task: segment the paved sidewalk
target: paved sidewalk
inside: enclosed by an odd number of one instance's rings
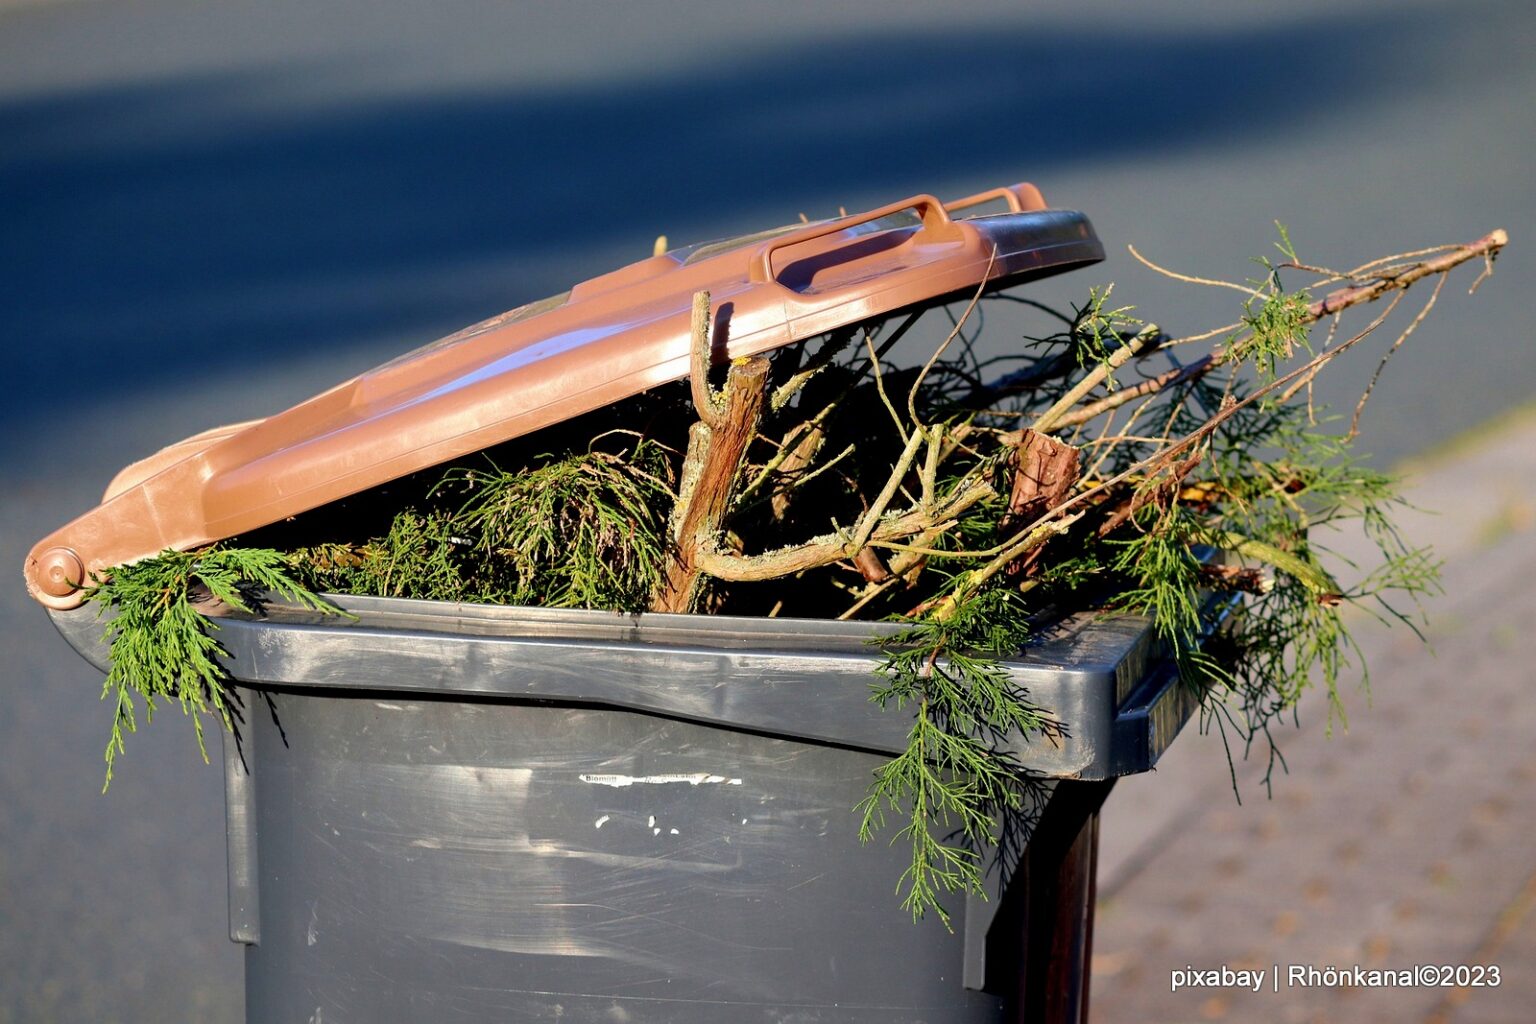
[[[1401,628],[1360,631],[1372,672],[1372,694],[1348,693],[1349,728],[1327,736],[1325,703],[1314,695],[1302,707],[1302,730],[1281,737],[1290,768],[1266,800],[1257,764],[1241,765],[1243,803],[1234,801],[1219,739],[1188,731],[1154,774],[1123,781],[1106,804],[1091,1004],[1094,1022],[1250,1021],[1317,1022],[1526,1022],[1536,1019],[1536,706],[1531,689],[1536,647],[1536,415],[1507,421],[1474,446],[1442,455],[1414,474],[1411,498],[1426,510],[1406,517],[1411,539],[1434,545],[1443,559],[1445,592],[1430,606],[1432,653]],[[1470,989],[1287,988],[1283,972],[1279,990],[1170,989],[1170,971],[1188,967],[1274,970],[1275,964],[1402,969],[1421,964],[1497,964],[1503,973],[1500,988]]]

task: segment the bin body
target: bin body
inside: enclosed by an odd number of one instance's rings
[[[252,746],[260,936],[246,952],[248,1021],[403,1022],[562,1021],[690,1022],[978,1022],[999,1020],[1000,999],[961,985],[964,927],[951,935],[933,918],[913,925],[894,896],[907,851],[884,841],[860,847],[852,810],[881,756],[615,710],[378,697],[277,694],[274,719],[258,709]]]
[[[220,616],[218,635],[243,702],[239,738],[226,738],[231,938],[246,944],[248,1022],[671,1022],[1000,1022],[1022,965],[987,955],[1004,872],[990,873],[991,899],[949,897],[953,932],[934,917],[913,924],[896,895],[910,850],[889,831],[867,847],[858,843],[855,806],[867,793],[872,771],[904,746],[911,716],[870,703],[881,624],[651,614],[638,616],[338,596],[350,619],[272,606],[265,617]],[[1057,779],[1103,780],[1151,768],[1195,707],[1195,701],[1155,657],[1146,620],[1079,615],[1039,634],[1007,667],[1016,685],[1068,730],[1049,741],[1012,740],[1020,762]],[[60,632],[92,662],[107,664],[93,609],[51,612]]]

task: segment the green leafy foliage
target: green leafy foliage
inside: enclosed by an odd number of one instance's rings
[[[654,441],[639,439],[632,447],[614,452],[597,449],[561,458],[545,455],[518,471],[475,467],[451,467],[428,494],[425,508],[410,507],[396,514],[385,534],[355,546],[324,544],[298,549],[289,559],[294,571],[316,590],[423,599],[531,604],[562,608],[643,609],[658,573],[665,547],[666,514],[672,499],[667,451]]]
[[[946,620],[917,620],[881,642],[885,656],[877,672],[884,679],[871,696],[875,703],[914,713],[907,749],[876,771],[870,794],[859,805],[861,841],[868,842],[884,827],[887,812],[899,813],[904,821],[891,840],[909,842],[912,858],[900,881],[903,907],[917,919],[932,910],[948,925],[950,920],[939,899],[943,893],[969,892],[984,896],[982,851],[998,843],[1001,815],[1020,812],[1038,794],[1041,781],[998,750],[1007,741],[1058,736],[1062,727],[1029,702],[1000,662],[1019,653],[1028,637],[1027,613],[1016,591],[993,587],[964,601]]]
[[[1255,260],[1266,272],[1262,279],[1248,281],[1254,292],[1244,305],[1241,321],[1245,333],[1231,340],[1233,357],[1239,362],[1246,362],[1253,367],[1261,381],[1273,381],[1279,364],[1293,355],[1298,347],[1309,351],[1309,315],[1310,298],[1305,290],[1289,291],[1283,287],[1279,269],[1270,259],[1261,257]],[[1275,222],[1281,239],[1275,244],[1289,265],[1296,265],[1298,259],[1285,225]]]
[[[1088,301],[1076,308],[1065,335],[1080,370],[1102,365],[1105,369],[1105,387],[1113,392],[1117,385],[1110,356],[1125,345],[1127,337],[1146,325],[1145,321],[1133,315],[1135,307],[1129,305],[1114,307],[1108,304],[1115,288],[1112,283],[1102,287],[1090,287]]]
[[[596,451],[572,458],[553,460],[528,472],[466,470],[445,476],[444,487],[465,491],[471,497],[453,518],[456,529],[467,530],[479,561],[494,565],[502,559],[508,585],[499,588],[498,598],[520,604],[536,603],[553,607],[643,610],[659,574],[665,552],[666,514],[673,496],[668,480],[671,472],[664,450],[654,442],[643,440],[622,456]]]
[[[96,577],[84,600],[100,605],[100,614],[113,613],[104,634],[110,648],[111,665],[101,696],[114,702],[111,736],[105,751],[106,773],[103,791],[111,784],[116,757],[125,751],[124,733],[138,729],[134,695],[143,699],[145,720],[152,720],[159,700],[174,701],[192,719],[200,751],[207,760],[201,715],[211,713],[233,731],[238,711],[227,671],[218,658],[224,651],[213,634],[219,626],[202,611],[215,602],[247,613],[259,607],[263,590],[322,612],[330,607],[290,575],[286,556],[274,550],[211,548],[190,552],[165,551],[161,555],[113,569],[109,575]]]
[[[1424,597],[1438,590],[1438,563],[1428,550],[1407,545],[1393,524],[1395,511],[1403,505],[1394,478],[1359,462],[1344,439],[1321,432],[1307,421],[1305,410],[1294,407],[1271,411],[1265,418],[1263,435],[1229,438],[1214,467],[1228,498],[1207,516],[1235,558],[1274,569],[1273,585],[1251,596],[1235,613],[1233,627],[1220,649],[1228,670],[1221,693],[1228,701],[1207,705],[1223,726],[1236,726],[1246,746],[1261,739],[1272,769],[1280,763],[1272,725],[1292,713],[1302,694],[1313,685],[1322,684],[1329,698],[1330,719],[1347,720],[1340,685],[1349,669],[1368,687],[1369,674],[1344,611],[1352,606],[1417,630],[1417,617],[1409,611]],[[1353,584],[1341,584],[1324,564],[1326,539],[1352,523],[1375,545],[1377,559]],[[1252,453],[1260,442],[1272,452],[1272,458],[1255,459]],[[1334,565],[1355,570],[1361,569],[1334,554]]]
[[[1251,364],[1262,381],[1274,380],[1278,364],[1294,355],[1297,347],[1307,347],[1309,333],[1306,318],[1310,301],[1305,293],[1291,293],[1281,291],[1250,300],[1245,306],[1243,319],[1246,335],[1233,342],[1233,354],[1237,359]]]

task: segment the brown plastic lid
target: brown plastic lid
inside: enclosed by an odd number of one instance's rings
[[[710,290],[728,359],[760,353],[837,328],[976,288],[982,282],[1050,274],[1103,259],[1102,247],[1082,213],[1048,210],[1033,185],[1016,185],[945,204],[924,194],[866,212],[668,252],[578,284],[569,293],[514,309],[414,351],[265,420],[208,430],[127,467],[112,481],[101,504],[37,543],[23,569],[30,594],[50,608],[74,607],[89,573],[171,549],[187,550],[260,527],[688,376],[692,295]],[[1006,213],[957,219],[951,215],[995,200],[1007,203]]]

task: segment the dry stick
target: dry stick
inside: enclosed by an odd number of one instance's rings
[[[1323,279],[1314,283],[1312,287],[1348,280],[1357,280],[1364,277],[1390,276],[1403,266],[1412,266],[1411,261],[1433,254],[1458,249],[1457,244],[1448,244],[1375,258],[1348,271],[1338,271],[1330,268],[1315,266],[1296,261],[1289,261],[1275,265],[1277,269],[1294,269],[1320,275]],[[1397,263],[1398,267],[1386,266]]]
[[[865,338],[866,346],[870,354],[870,363],[877,392],[890,415],[896,428],[898,434],[905,442],[909,440],[904,424],[892,403],[884,386],[883,376],[880,366],[880,354],[875,351],[872,341],[866,333]]]
[[[1414,264],[1401,272],[1367,284],[1338,290],[1310,304],[1302,319],[1303,323],[1311,323],[1351,307],[1373,301],[1390,292],[1404,289],[1427,276],[1445,273],[1464,262],[1480,256],[1492,257],[1508,243],[1507,232],[1499,229],[1474,242],[1456,247],[1433,259]],[[1202,375],[1225,363],[1251,334],[1246,334],[1221,349],[1183,367],[1172,369],[1132,387],[1123,389],[1074,411],[1062,415],[1043,426],[1038,419],[1034,428],[1046,433],[1081,424],[1137,398]]]
[[[1054,517],[1152,468],[1157,471],[1240,409],[1348,350],[1364,336],[1363,332],[1254,392],[1240,402],[1227,406],[1189,435],[1119,473],[1075,495],[1029,527],[1019,538],[998,547],[991,563],[969,575],[955,591],[972,591],[1015,559],[1064,530],[1051,522]],[[844,533],[834,533],[797,545],[755,555],[739,555],[716,551],[701,551],[697,563],[710,576],[733,582],[760,582],[823,566],[853,556],[862,545],[853,545]],[[930,514],[919,508],[883,520],[866,539],[865,543],[899,540],[950,523],[995,492],[991,484],[983,479],[957,487]],[[998,435],[1003,444],[1019,444],[1024,434],[1023,430]],[[903,468],[910,466],[914,435],[909,441]],[[1075,522],[1081,512],[1065,523]],[[958,597],[948,607],[958,605]]]
[[[864,547],[853,558],[853,563],[868,583],[879,583],[891,578],[890,570],[876,550],[871,547]]]
[[[1386,304],[1385,308],[1364,328],[1351,338],[1351,344],[1372,333],[1388,319],[1405,296],[1406,292],[1397,292]],[[1324,364],[1316,363],[1309,373],[1291,382],[1282,393],[1279,400],[1281,404],[1288,403],[1300,389],[1312,387],[1315,378],[1322,370]],[[1236,379],[1229,379],[1226,392],[1230,392]],[[1316,423],[1309,404],[1309,422]],[[1335,313],[1334,317],[1336,321],[1339,315]]]
[[[855,553],[866,544],[873,533],[880,519],[885,513],[915,459],[919,448],[928,437],[925,429],[916,429],[908,438],[904,449],[886,483],[872,504],[855,525],[850,543],[850,552]]]
[[[1389,291],[1404,289],[1427,276],[1445,273],[1469,259],[1481,256],[1494,256],[1509,242],[1506,230],[1498,229],[1474,242],[1455,247],[1435,258],[1410,265],[1401,272],[1368,284],[1338,290],[1310,305],[1308,314],[1314,320],[1354,305],[1374,300]]]
[[[748,447],[755,437],[767,385],[770,362],[758,356],[733,362],[729,370],[723,396],[714,394],[707,381],[710,353],[708,292],[695,295],[691,368],[693,393],[700,420],[691,427],[677,503],[671,522],[673,544],[650,605],[653,611],[692,612],[701,581],[700,553],[714,548]]]
[[[832,533],[801,544],[756,555],[740,555],[717,551],[700,551],[697,564],[705,572],[719,579],[732,582],[753,582],[773,579],[830,564],[853,556],[857,551],[845,533]],[[868,541],[896,540],[948,524],[978,503],[996,493],[990,481],[978,479],[955,489],[928,514],[920,510],[911,510],[883,519],[872,531]]]
[[[1065,422],[1065,414],[1111,374],[1144,349],[1149,343],[1162,337],[1161,332],[1156,325],[1147,325],[1090,372],[1060,399],[1038,417],[1032,427],[1037,433],[1047,433],[1059,426],[1072,425]]]
[[[849,382],[837,397],[812,418],[797,425],[786,434],[777,455],[768,461],[736,499],[739,505],[776,476],[783,479],[793,478],[813,462],[824,440],[823,427],[827,418],[840,408],[841,402],[856,386],[860,377]],[[801,371],[773,393],[769,407],[778,412],[808,380],[831,363],[831,359]],[[825,464],[772,494],[771,506],[775,519],[783,519],[788,509],[788,492],[828,468],[831,464]],[[869,328],[863,332],[874,353],[872,359],[876,361],[908,331],[922,314],[920,310],[910,314],[896,330],[875,350]],[[843,458],[850,449],[846,449],[833,462]],[[829,344],[822,351],[834,348]],[[883,325],[874,328],[878,332]]]
[[[932,482],[938,464],[943,431],[943,426],[930,428],[922,423],[915,410],[916,394],[922,380],[931,369],[938,357],[952,342],[976,307],[983,289],[979,288],[946,339],[922,369],[908,395],[908,410],[912,420],[912,432],[908,435],[886,393],[879,367],[879,356],[870,342],[870,357],[877,388],[905,442],[903,451],[881,491],[870,506],[855,524],[845,548],[849,555],[856,558],[867,544],[911,468],[921,447],[927,443],[931,456],[924,464],[922,512],[931,512],[933,505]],[[869,566],[859,566],[868,575]]]
[[[869,585],[861,594],[854,604],[838,616],[838,620],[847,620],[852,618],[868,604],[902,582],[906,577],[902,574],[893,573],[883,580]]]
[[[1187,275],[1162,267],[1141,254],[1132,244],[1127,246],[1131,255],[1145,266],[1165,276],[1183,282],[1225,288],[1262,300],[1265,296],[1258,289],[1226,281]]]
[[[845,459],[856,452],[857,448],[856,444],[848,444],[841,452],[808,471],[789,478],[774,490],[769,500],[771,508],[776,519],[782,519],[793,492],[836,467]],[[732,499],[732,512],[753,507],[761,501],[749,503],[746,499],[757,489],[755,482],[749,488],[740,490]]]
[[[1280,398],[1281,404],[1288,403],[1296,393],[1304,388],[1308,391],[1307,407],[1309,424],[1316,425],[1316,420],[1312,387],[1314,378],[1309,377],[1294,383],[1283,392]],[[1328,330],[1320,350],[1325,351],[1331,348],[1336,338],[1341,319],[1341,313],[1331,314]],[[1395,297],[1389,310],[1395,306],[1397,300]]]
[[[853,341],[856,333],[853,327],[847,327],[832,333],[808,364],[790,376],[788,380],[774,390],[770,402],[770,409],[775,412],[782,410],[807,383],[833,363],[839,353]]]
[[[1045,433],[1085,423],[1106,412],[1113,410],[1138,398],[1158,392],[1169,386],[1191,380],[1213,370],[1220,364],[1215,354],[1209,354],[1191,363],[1165,371],[1136,385],[1122,389],[1072,412],[1066,413],[1043,427],[1037,422],[1035,428]]]
[[[1019,560],[1028,556],[1056,536],[1064,534],[1087,513],[1086,509],[1058,518],[1056,514],[1076,502],[1067,502],[1059,506],[1005,547],[1003,551],[981,568],[964,574],[957,586],[941,597],[923,603],[909,612],[911,616],[927,615],[940,620],[947,619],[959,609],[962,600],[975,594],[987,581]]]
[[[960,317],[955,320],[952,330],[931,355],[914,380],[907,397],[907,408],[912,422],[919,430],[925,426],[916,412],[916,400],[922,383],[943,354],[961,333],[964,326],[975,310],[990,280],[991,271],[998,253],[997,246],[994,245],[978,287]]]
[[[1096,531],[1099,537],[1108,536],[1131,519],[1143,508],[1174,493],[1182,482],[1204,459],[1205,449],[1199,449],[1187,459],[1176,464],[1169,470],[1167,478],[1149,487],[1139,488],[1124,503],[1101,522]]]
[[[876,541],[864,551],[872,551],[876,545],[894,549],[888,567],[888,577],[870,583],[851,606],[837,617],[841,620],[851,619],[869,603],[899,585],[915,583],[917,577],[926,566],[929,554],[949,554],[929,547],[954,525],[954,519],[948,523],[916,533],[914,544],[906,545],[891,541]]]
[[[823,426],[827,418],[837,410],[838,403],[829,404],[812,418],[796,426],[785,438],[776,455],[765,464],[748,485],[743,488],[737,500],[743,503],[777,475],[788,479],[803,470],[813,462],[825,439]],[[782,519],[788,506],[788,494],[776,491],[771,499],[773,513],[776,519]]]
[[[711,296],[707,290],[697,292],[693,297],[691,321],[690,374],[691,396],[700,421],[710,427],[718,426],[725,411],[722,396],[715,392],[709,383],[709,369],[712,363]]]

